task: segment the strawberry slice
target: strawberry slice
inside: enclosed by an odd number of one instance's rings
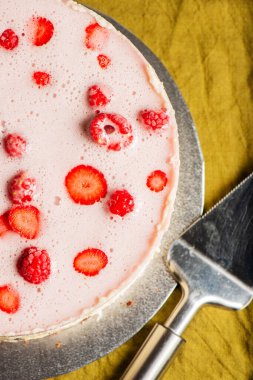
[[[13,314],[16,313],[19,308],[20,302],[20,298],[17,292],[9,285],[3,285],[5,286],[0,286],[0,310],[9,314]]]
[[[98,249],[94,248],[89,248],[81,252],[75,257],[73,265],[75,270],[78,272],[83,274],[87,276],[94,276],[98,274],[106,266],[108,262],[108,258],[106,254],[102,251]]]
[[[10,227],[8,221],[8,213],[4,213],[6,214],[0,215],[0,237],[2,237],[6,232],[10,231]]]
[[[9,223],[12,230],[17,233],[22,237],[29,239],[34,239],[38,236],[40,221],[40,214],[39,210],[35,207],[30,205],[26,206],[21,205],[15,207],[10,210],[8,218]]]
[[[107,183],[105,179],[103,174],[92,166],[79,165],[71,170],[67,175],[65,179],[65,185],[70,196],[74,202],[83,205],[91,205],[98,201],[106,196],[107,190]]]
[[[109,31],[105,28],[101,26],[97,23],[93,23],[93,24],[88,25],[85,30],[86,34],[85,40],[85,44],[88,49],[100,51],[103,48],[107,41],[109,37]]]
[[[54,33],[54,27],[51,21],[43,17],[34,17],[33,20],[34,35],[33,36],[33,44],[36,46],[41,46],[48,43],[51,39]]]
[[[157,171],[154,171],[148,176],[146,184],[149,188],[152,191],[159,192],[163,190],[167,183],[167,178],[165,173],[160,170],[155,170]]]

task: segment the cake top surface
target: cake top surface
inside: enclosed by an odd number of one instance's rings
[[[20,2],[10,0],[2,5],[0,11],[1,26],[0,35],[0,127],[0,174],[0,335],[21,335],[54,329],[81,318],[102,305],[104,301],[115,295],[135,278],[158,247],[162,234],[168,225],[173,207],[179,170],[177,128],[173,110],[160,82],[146,61],[130,42],[103,19],[86,8],[71,1],[31,0]]]

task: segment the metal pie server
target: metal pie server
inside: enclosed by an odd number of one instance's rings
[[[120,380],[154,380],[159,378],[176,353],[178,349],[185,340],[180,336],[200,307],[207,304],[226,307],[238,310],[247,306],[253,297],[253,173],[238,186],[172,244],[168,257],[170,271],[175,277],[181,286],[182,290],[181,300],[164,325],[156,324],[123,376]]]

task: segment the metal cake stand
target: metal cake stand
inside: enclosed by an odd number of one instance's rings
[[[0,342],[0,380],[35,380],[54,376],[72,371],[102,357],[129,339],[141,329],[144,325],[161,307],[176,287],[176,283],[168,272],[165,259],[165,254],[171,242],[202,213],[204,188],[203,186],[204,172],[203,160],[196,131],[189,111],[173,80],[159,60],[142,42],[120,25],[109,17],[101,15],[112,24],[135,45],[154,68],[160,79],[164,84],[167,93],[176,112],[176,116],[179,129],[180,155],[181,164],[179,186],[172,222],[168,232],[162,242],[160,255],[154,257],[140,277],[112,303],[105,307],[100,318],[95,315],[80,323],[47,337],[34,339],[27,342],[22,341],[14,342]],[[131,299],[132,307],[126,307],[126,303]]]

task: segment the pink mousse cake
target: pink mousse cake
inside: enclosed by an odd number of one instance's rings
[[[158,249],[162,236],[169,225],[176,193],[179,169],[179,156],[177,127],[173,109],[158,77],[144,58],[131,43],[109,23],[92,11],[70,0],[9,0],[1,3],[0,12],[0,164],[0,337],[30,336],[35,333],[48,333],[70,325],[99,310],[133,282]]]

